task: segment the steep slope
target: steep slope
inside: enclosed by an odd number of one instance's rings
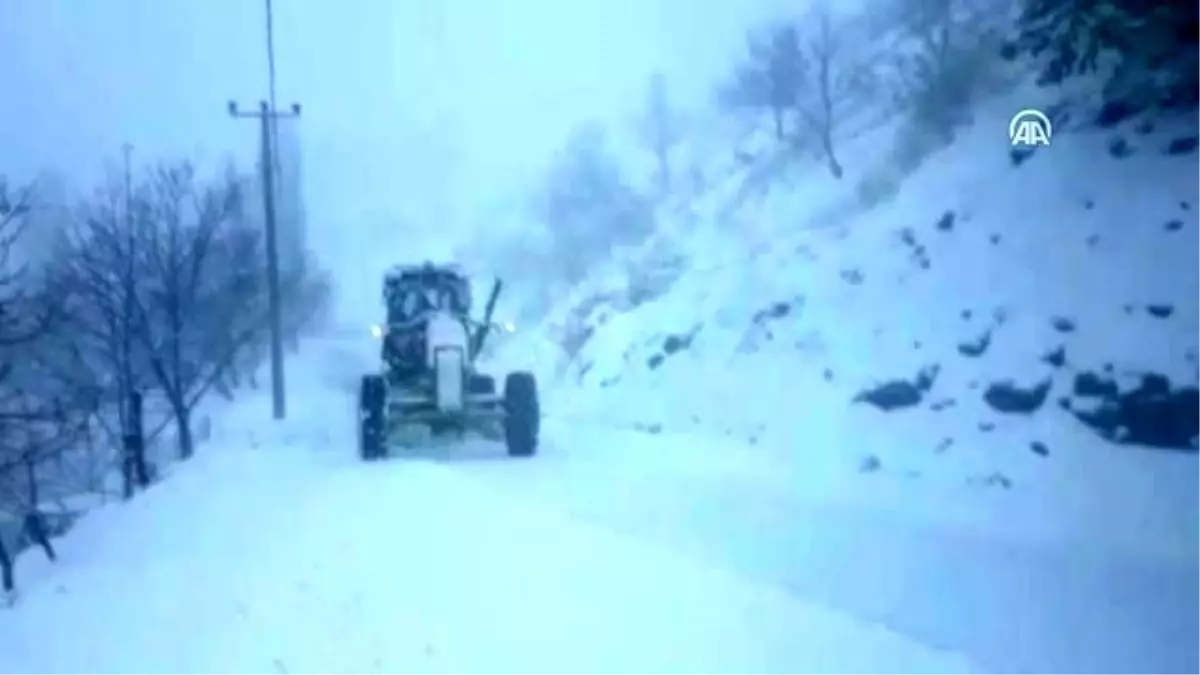
[[[884,202],[866,206],[850,187],[816,174],[781,179],[747,198],[740,186],[694,204],[667,237],[651,246],[670,251],[668,278],[650,299],[641,298],[624,275],[600,276],[579,292],[523,347],[513,346],[509,359],[571,352],[556,365],[569,405],[558,412],[615,423],[736,437],[833,480],[860,471],[954,483],[1050,490],[1071,502],[1118,490],[1133,504],[1164,497],[1162,483],[1180,475],[1135,447],[1115,451],[1122,443],[1193,451],[1196,428],[1198,235],[1195,216],[1198,179],[1194,119],[1138,128],[1062,134],[1035,156],[1018,162],[1008,153],[1006,104],[996,106],[953,146],[932,156]],[[869,137],[855,147],[867,178],[874,172]],[[1126,394],[1140,389],[1165,403],[1142,410]],[[1178,429],[1159,421],[1173,407],[1183,411]]]
[[[346,350],[308,350],[294,420],[273,431],[262,431],[263,406],[226,414],[219,422],[212,446],[169,479],[126,506],[105,508],[86,517],[60,544],[61,564],[39,568],[28,556],[21,561],[26,590],[18,606],[0,615],[0,671],[9,672],[675,672],[963,672],[970,664],[843,615],[799,602],[779,590],[565,517],[482,485],[457,467],[421,462],[361,465],[353,454],[354,418],[351,400],[323,381],[332,370],[347,368]]]

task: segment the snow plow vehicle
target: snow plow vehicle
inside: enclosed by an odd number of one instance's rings
[[[514,372],[506,375],[502,391],[498,393],[495,378],[476,370],[475,363],[491,332],[512,332],[513,326],[492,323],[492,316],[503,284],[497,279],[493,285],[481,320],[470,318],[471,292],[469,280],[457,266],[428,263],[394,267],[385,274],[382,292],[387,322],[372,327],[372,333],[380,342],[382,371],[362,376],[358,405],[360,455],[365,461],[387,458],[395,446],[411,447],[430,437],[462,437],[469,432],[504,442],[509,457],[528,457],[536,454],[540,425],[540,411],[536,379],[530,372]]]

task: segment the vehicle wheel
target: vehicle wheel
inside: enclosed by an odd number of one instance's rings
[[[540,409],[538,399],[536,380],[530,372],[510,373],[505,380],[503,403],[506,413],[504,425],[505,438],[508,455],[514,457],[529,457],[536,453],[539,438],[540,424]]]
[[[385,457],[387,453],[386,440],[386,387],[383,377],[379,375],[363,375],[358,405],[360,455],[363,460],[370,461]]]

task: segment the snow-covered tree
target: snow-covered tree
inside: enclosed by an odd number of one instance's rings
[[[648,86],[645,108],[639,120],[638,134],[648,150],[654,156],[656,180],[660,194],[667,195],[673,188],[673,156],[683,137],[682,116],[671,100],[667,80],[663,72],[656,72],[651,76]]]
[[[1196,76],[1200,18],[1200,9],[1195,2],[1157,2],[1150,0],[1021,0],[1017,34],[1004,51],[1008,57],[1027,55],[1040,62],[1042,84],[1055,84],[1079,75],[1102,74],[1106,80],[1106,98],[1133,107],[1194,107],[1200,99],[1200,85]]]
[[[893,96],[893,102],[915,128],[914,132],[929,138],[936,144],[948,142],[958,128],[970,121],[970,111],[977,100],[995,89],[1002,81],[998,55],[1002,42],[1002,34],[1007,4],[990,0],[895,0],[883,7],[883,13],[889,23],[898,29],[893,31],[896,46],[887,57],[884,78]]]
[[[753,32],[748,39],[746,59],[737,67],[730,81],[719,93],[719,99],[728,107],[770,112],[776,136],[798,152],[814,151],[823,159],[834,178],[841,178],[844,172],[836,150],[839,129],[874,83],[860,53],[862,45],[856,44],[848,28],[852,21],[836,22],[830,8],[818,3],[798,20],[772,24],[764,31]]]
[[[594,263],[607,257],[615,246],[640,241],[652,231],[654,222],[653,206],[650,200],[640,194],[628,183],[616,158],[609,148],[606,130],[600,124],[585,124],[575,131],[555,157],[537,199],[536,211],[553,238],[553,263],[560,277],[569,282],[580,280]]]

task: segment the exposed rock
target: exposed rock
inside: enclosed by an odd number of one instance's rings
[[[851,268],[849,269],[845,269],[840,272],[840,276],[842,280],[852,285],[860,285],[864,279],[863,275],[859,269],[855,268]]]
[[[952,447],[954,443],[954,439],[947,437],[941,440],[934,448],[934,452],[938,454],[942,454],[951,447]]]
[[[1184,225],[1184,221],[1180,219],[1171,219],[1166,222],[1163,227],[1167,231],[1177,231],[1182,229]]]
[[[1035,154],[1035,149],[1031,147],[1021,147],[1017,148],[1013,148],[1009,151],[1011,164],[1015,167],[1021,166],[1024,162]]]
[[[1010,381],[991,383],[984,392],[983,399],[992,409],[1004,414],[1029,414],[1036,411],[1044,404],[1052,384],[1049,378],[1028,389],[1019,387]]]
[[[1074,321],[1065,317],[1053,317],[1051,320],[1052,327],[1057,331],[1063,333],[1068,333],[1072,332],[1076,329],[1076,325]]]
[[[994,472],[986,476],[978,477],[969,482],[987,487],[999,487],[1005,489],[1011,488],[1013,484],[1011,479],[1004,475],[998,472]]]
[[[887,412],[915,406],[921,402],[923,394],[917,386],[911,382],[903,380],[892,380],[860,393],[852,400],[856,402],[865,402]]]
[[[1156,373],[1144,374],[1139,388],[1126,393],[1114,393],[1109,387],[1097,406],[1090,410],[1070,410],[1076,418],[1102,437],[1117,443],[1146,446],[1192,452],[1196,451],[1196,440],[1200,430],[1200,391],[1194,385],[1174,389],[1168,377]]]
[[[1073,384],[1073,395],[1081,397],[1090,397],[1111,398],[1119,395],[1119,387],[1113,379],[1103,377],[1091,371],[1085,371],[1076,374]]]
[[[957,345],[958,352],[965,357],[974,358],[981,356],[986,352],[991,343],[992,335],[991,330],[985,332],[973,341],[961,343]]]
[[[665,338],[662,346],[663,352],[667,355],[671,355],[688,348],[691,344],[697,331],[693,331],[685,334],[676,334],[670,335]]]
[[[956,404],[956,399],[952,398],[946,398],[933,403],[928,407],[932,411],[939,412],[954,407]]]
[[[1066,361],[1065,346],[1060,346],[1042,356],[1041,361],[1056,368],[1060,368],[1064,365]]]
[[[1049,455],[1049,448],[1044,442],[1034,440],[1030,444],[1031,451],[1040,456],[1045,457]]]
[[[635,423],[634,428],[638,431],[649,434],[656,435],[660,434],[663,428],[660,423]]]
[[[949,231],[953,230],[955,223],[956,215],[954,211],[948,210],[939,218],[936,224],[936,229],[940,231]]]
[[[981,422],[977,425],[979,430],[984,433],[989,433],[995,430],[996,426],[994,422]]]
[[[758,311],[754,315],[752,319],[754,323],[762,323],[768,320],[773,319],[781,318],[789,314],[792,309],[791,303],[784,301],[780,301],[774,303],[768,307]]]
[[[852,401],[856,403],[861,402],[869,404],[886,412],[912,407],[921,403],[924,395],[931,389],[939,371],[939,367],[935,365],[923,369],[912,381],[900,380],[894,380],[883,383],[873,388],[863,391],[856,395]]]
[[[1142,108],[1133,105],[1129,102],[1124,100],[1112,100],[1105,103],[1097,113],[1093,121],[1096,126],[1103,128],[1111,128],[1143,111]]]
[[[1133,154],[1133,150],[1125,139],[1121,137],[1115,137],[1109,141],[1107,148],[1110,155],[1117,159],[1122,159]]]
[[[1152,317],[1163,319],[1168,318],[1174,313],[1174,306],[1167,304],[1152,304],[1146,306],[1146,310]]]
[[[1163,153],[1169,155],[1180,155],[1189,154],[1196,151],[1200,139],[1195,136],[1177,137],[1169,142]]]
[[[665,360],[665,355],[661,353],[656,353],[648,358],[647,363],[648,368],[652,370],[657,369]]]
[[[868,455],[863,457],[859,464],[859,471],[862,473],[873,473],[879,471],[882,467],[881,459],[874,455]]]

